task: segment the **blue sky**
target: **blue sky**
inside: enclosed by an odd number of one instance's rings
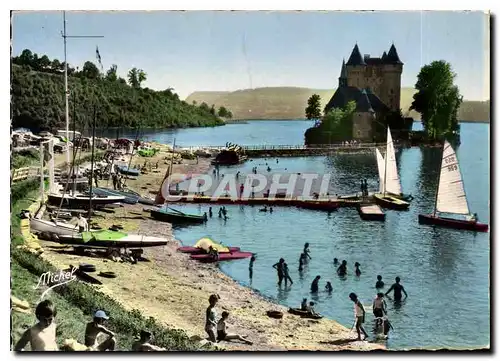
[[[145,86],[155,89],[174,88],[181,98],[187,97],[191,92],[199,90],[229,91],[268,86],[295,86],[325,89],[337,87],[342,59],[348,58],[356,41],[362,53],[378,57],[394,43],[403,62],[402,86],[413,87],[420,67],[434,60],[445,60],[451,63],[457,75],[456,81],[465,99],[481,100],[489,99],[489,48],[487,15],[480,12],[244,12],[187,11],[183,12],[67,12],[67,35],[104,35],[103,39],[68,39],[68,63],[81,66],[87,59],[96,62],[95,49],[98,44],[104,68],[116,63],[121,77],[133,66],[144,69],[148,76]],[[37,53],[62,60],[64,56],[62,37],[62,12],[14,13],[12,21],[12,49],[15,56],[27,47]]]

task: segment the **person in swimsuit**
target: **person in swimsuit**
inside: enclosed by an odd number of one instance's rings
[[[287,263],[285,262],[283,265],[283,270],[285,282],[285,285],[286,287],[288,280],[292,286],[293,283],[293,280],[291,278],[289,274],[289,271]]]
[[[301,309],[302,311],[306,311],[307,309],[307,298],[303,298],[301,305]]]
[[[166,348],[159,347],[151,344],[150,342],[152,338],[152,334],[148,331],[142,330],[140,334],[140,339],[134,342],[132,346],[132,351],[167,351]]]
[[[337,270],[337,274],[340,276],[345,276],[347,273],[347,261],[345,260],[343,260],[341,264],[338,268]]]
[[[282,281],[284,277],[284,266],[285,260],[282,258],[280,258],[279,262],[273,265],[273,269],[274,267],[277,271],[278,279],[278,285],[282,286],[281,285]]]
[[[382,292],[378,292],[376,297],[373,301],[373,312],[374,316],[376,319],[376,325],[378,325],[382,323],[382,318],[386,313],[387,315],[387,309],[386,303],[384,299],[384,295]]]
[[[304,268],[303,269],[304,263],[303,259],[305,259],[302,256],[304,254],[301,254],[301,256],[299,259],[299,269],[298,267],[299,272],[302,272]]]
[[[405,298],[408,297],[408,296],[404,288],[400,283],[400,277],[396,277],[395,279],[396,283],[393,284],[390,288],[385,294],[386,297],[393,289],[394,291],[394,299],[397,303],[398,302],[402,300],[402,293],[406,294],[405,295]]]
[[[253,275],[253,265],[256,259],[255,255],[252,255],[251,260],[250,258],[249,269],[249,278],[252,279]]]
[[[360,264],[357,262],[355,262],[355,274],[358,278],[361,274],[361,272],[359,268]]]
[[[88,323],[86,327],[85,334],[85,346],[89,347],[91,350],[100,351],[113,351],[116,345],[116,341],[115,334],[104,326],[105,321],[109,319],[105,312],[100,310],[95,313],[93,321]],[[108,334],[108,338],[101,343],[97,343],[97,338],[100,333]]]
[[[354,304],[355,321],[355,325],[358,336],[358,340],[361,340],[361,333],[362,331],[366,339],[368,336],[367,332],[364,329],[362,325],[364,323],[365,317],[365,312],[364,308],[362,304],[358,299],[356,294],[355,293],[351,293],[350,292],[349,297]]]
[[[331,293],[333,290],[333,288],[330,281],[329,280],[326,284],[325,289],[328,293]]]
[[[318,284],[321,277],[320,275],[317,275],[313,281],[311,285],[311,293],[317,293],[319,291],[319,287]]]
[[[211,219],[213,215],[212,208],[213,207],[209,207],[209,216]]]
[[[334,258],[333,263],[334,265],[338,265],[338,259],[336,258]]]
[[[216,321],[216,312],[215,307],[219,299],[219,295],[213,294],[209,297],[209,306],[206,311],[206,318],[205,331],[207,332],[210,341],[215,343],[217,341],[216,338],[216,332],[215,334],[217,324]]]
[[[235,334],[228,334],[227,331],[227,327],[226,322],[230,314],[226,311],[224,311],[220,320],[218,321],[217,326],[217,340],[218,342],[223,341],[227,341],[229,342],[233,340],[238,340],[244,342],[249,345],[250,345],[254,344],[252,342],[239,335]]]
[[[305,243],[303,252],[309,260],[311,259],[309,247],[309,243]],[[304,260],[307,261],[307,259]]]
[[[25,331],[14,347],[14,351],[22,351],[27,344],[29,343],[31,347],[31,351],[58,351],[58,347],[56,341],[56,325],[54,321],[58,311],[50,300],[45,300],[38,304],[35,311],[35,315],[39,322],[34,325]]]
[[[386,284],[382,281],[382,277],[381,275],[377,275],[377,281],[375,285],[375,288],[379,289],[384,287],[385,285]]]

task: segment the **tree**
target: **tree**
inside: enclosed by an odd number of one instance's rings
[[[233,116],[232,112],[228,110],[227,113],[226,118],[231,119],[233,118]]]
[[[335,108],[331,109],[328,113],[325,114],[320,123],[309,129],[305,132],[306,144],[329,144],[335,141],[343,141],[352,139],[353,114],[354,114],[356,107],[356,103],[353,101],[347,103],[343,109]]]
[[[218,116],[224,118],[226,118],[228,113],[228,110],[223,106],[221,106],[218,111]]]
[[[18,59],[19,59],[19,64],[21,65],[25,65],[32,66],[34,57],[32,52],[28,49],[24,49]]]
[[[143,83],[146,79],[146,73],[141,69],[134,67],[129,71],[128,76],[129,85],[134,88],[140,88],[142,81]]]
[[[41,70],[45,70],[51,66],[51,62],[47,55],[43,55],[39,60],[39,65]]]
[[[58,59],[54,59],[51,63],[51,66],[52,70],[57,72],[65,69],[62,66],[62,65]]]
[[[106,80],[113,81],[113,82],[118,80],[117,71],[117,65],[115,64],[114,63],[106,73]]]
[[[98,79],[100,75],[99,69],[97,67],[93,62],[87,61],[85,61],[81,74],[85,77],[91,79]]]
[[[217,114],[216,113],[215,109],[215,105],[213,103],[210,109],[210,113],[213,115]]]
[[[422,67],[417,79],[415,87],[417,92],[413,97],[413,101],[410,110],[415,110],[421,114],[424,129],[430,139],[435,139],[452,135],[459,129],[457,116],[458,110],[462,102],[462,97],[457,86],[453,83],[456,76],[453,72],[450,64],[442,60],[440,61],[434,61],[430,64]]]
[[[305,109],[305,114],[307,119],[311,120],[313,119],[317,119],[321,117],[321,107],[320,103],[321,97],[317,94],[313,94],[308,100],[308,105]]]

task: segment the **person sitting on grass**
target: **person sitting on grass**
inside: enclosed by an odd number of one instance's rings
[[[140,334],[140,339],[135,341],[132,346],[132,351],[166,351],[166,348],[164,348],[157,346],[151,344],[150,342],[152,339],[152,335],[149,331],[142,330]]]
[[[243,342],[249,345],[250,345],[254,344],[252,342],[239,335],[235,334],[228,334],[227,331],[227,327],[226,322],[230,314],[226,311],[224,311],[220,320],[218,321],[217,326],[217,340],[218,342],[223,341],[227,341],[229,342],[233,340],[238,340]]]
[[[54,321],[58,311],[50,300],[45,300],[38,304],[35,311],[35,315],[39,322],[26,330],[14,347],[14,351],[22,351],[27,344],[30,343],[31,351],[58,351],[58,347],[56,341],[56,325]]]
[[[105,312],[100,310],[95,313],[93,321],[88,323],[86,327],[85,334],[85,345],[95,351],[113,351],[116,345],[116,341],[115,334],[104,326],[105,321],[109,319]],[[99,343],[97,342],[97,338],[100,333],[108,334],[108,337],[103,342]]]

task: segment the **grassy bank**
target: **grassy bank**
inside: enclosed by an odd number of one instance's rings
[[[73,338],[82,343],[85,329],[85,323],[89,321],[96,310],[101,309],[110,315],[109,328],[117,333],[118,349],[123,350],[130,350],[132,342],[142,329],[149,329],[155,336],[155,343],[170,350],[185,351],[207,350],[201,347],[197,342],[191,341],[183,330],[169,329],[160,324],[153,318],[145,319],[138,310],[127,311],[122,305],[90,285],[80,282],[70,282],[51,291],[49,297],[55,304],[58,310],[58,315],[56,321],[58,325],[58,341]],[[39,276],[48,271],[57,271],[54,267],[42,258],[18,248],[15,246],[23,242],[17,217],[17,213],[31,204],[36,193],[37,181],[26,181],[12,186],[11,211],[11,262],[12,294],[29,302],[32,310],[30,314],[14,313],[12,328],[15,343],[26,328],[35,322],[34,310],[40,296],[38,292],[33,290]]]

